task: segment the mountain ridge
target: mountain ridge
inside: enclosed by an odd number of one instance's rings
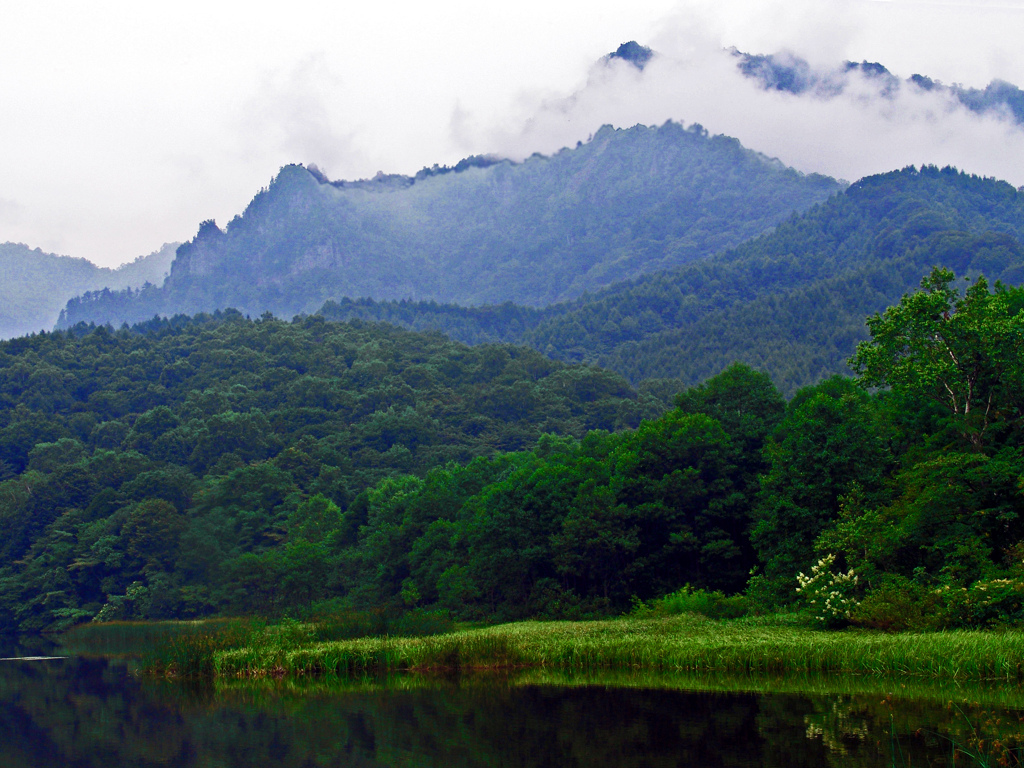
[[[0,339],[24,335],[29,333],[52,329],[67,301],[86,291],[107,288],[119,289],[161,283],[170,268],[178,243],[166,243],[159,249],[113,269],[98,266],[86,259],[47,253],[20,243],[0,243]]]
[[[535,155],[520,163],[477,156],[450,168],[430,168],[414,176],[384,175],[356,182],[330,182],[318,171],[290,164],[223,229],[205,221],[194,239],[180,247],[164,288],[117,294],[87,295],[68,304],[61,327],[82,321],[132,323],[159,315],[188,314],[232,306],[253,315],[268,311],[284,316],[315,311],[326,300],[347,297],[432,300],[477,305],[507,301],[538,307],[565,300],[640,274],[699,259],[767,230],[796,210],[801,210],[842,189],[843,183],[820,175],[799,173],[724,136],[712,136],[700,126],[668,122],[659,127],[602,128],[587,142],[549,156]]]
[[[1024,194],[1003,182],[927,165],[864,178],[829,200],[732,249],[675,270],[646,275],[570,302],[537,310],[509,305],[473,308],[397,302],[342,301],[324,304],[320,312],[330,319],[383,320],[419,330],[440,330],[468,343],[521,342],[563,361],[592,363],[614,370],[636,384],[645,379],[678,379],[676,386],[698,383],[738,360],[770,373],[785,394],[830,375],[847,372],[846,360],[866,334],[863,318],[899,300],[935,264],[970,274],[982,273],[1010,284],[1024,284]]]

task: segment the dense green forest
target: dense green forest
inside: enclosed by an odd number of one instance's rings
[[[178,244],[165,244],[160,250],[113,269],[99,267],[85,259],[54,255],[20,244],[8,242],[0,244],[0,339],[53,329],[67,301],[88,291],[106,289],[142,288],[147,282],[159,286],[168,272]]]
[[[633,390],[614,373],[556,363],[527,348],[487,345],[475,348],[382,325],[329,323],[322,318],[248,321],[236,313],[161,321],[119,331],[84,327],[0,344],[3,481],[0,485],[0,603],[9,628],[53,627],[94,618],[158,618],[226,613],[302,613],[326,608],[443,610],[458,618],[494,620],[531,616],[583,616],[620,611],[680,589],[745,593],[748,606],[761,611],[804,602],[824,621],[889,628],[991,625],[1024,621],[1024,289],[958,279],[938,268],[897,304],[867,320],[869,334],[852,359],[857,378],[832,376],[785,399],[767,374],[739,363],[664,402],[665,383]]]
[[[429,468],[532,447],[543,433],[582,438],[589,430],[631,428],[663,411],[667,403],[650,393],[638,394],[621,377],[603,370],[554,362],[529,349],[504,346],[465,347],[438,335],[415,334],[386,325],[334,324],[315,317],[289,324],[267,317],[253,322],[231,311],[214,316],[156,321],[115,332],[103,327],[35,335],[0,343],[0,613],[5,627],[37,628],[91,617],[142,583],[150,599],[144,615],[171,616],[259,608],[258,595],[246,596],[246,555],[277,550],[293,528],[324,504],[352,515],[352,502],[364,490],[397,473],[424,474]]]
[[[534,310],[509,304],[471,308],[429,303],[343,300],[326,303],[319,312],[330,319],[384,320],[420,330],[437,329],[468,343],[504,341],[527,344],[559,360],[593,363],[618,372],[634,382],[655,378],[678,379],[691,386],[738,360],[767,372],[786,395],[833,374],[849,374],[845,361],[867,334],[862,318],[897,301],[934,265],[942,263],[966,274],[984,273],[1011,285],[1024,283],[1024,195],[1005,182],[964,174],[950,168],[923,167],[867,177],[826,202],[781,224],[772,232],[723,253],[680,268],[617,285],[569,303]]]
[[[687,585],[692,589],[742,591],[761,609],[838,594],[851,603],[817,608],[825,621],[854,619],[875,627],[976,626],[1024,620],[1024,431],[1024,288],[990,288],[982,277],[963,290],[949,271],[935,270],[920,290],[868,321],[871,339],[861,344],[852,362],[859,378],[831,377],[784,400],[767,376],[739,363],[677,396],[675,409],[635,430],[616,434],[592,432],[581,441],[545,438],[531,451],[432,470],[425,478],[393,478],[363,495],[361,528],[335,537],[339,582],[357,604],[439,605],[461,616],[511,618],[532,615],[575,615],[627,608],[632,598],[650,599]]]
[[[522,162],[472,157],[452,168],[428,168],[413,177],[385,175],[361,182],[330,182],[315,170],[289,165],[223,230],[206,221],[194,239],[180,248],[165,286],[140,291],[92,293],[68,304],[62,323],[66,327],[81,321],[121,325],[166,316],[234,307],[255,317],[268,310],[282,317],[314,312],[328,299],[355,298],[432,300],[472,305],[510,301],[536,307],[568,299],[626,279],[700,259],[765,231],[797,210],[803,210],[842,189],[842,184],[825,176],[801,174],[724,136],[711,136],[701,127],[669,122],[660,127],[602,128],[589,141],[547,157],[536,154]]]

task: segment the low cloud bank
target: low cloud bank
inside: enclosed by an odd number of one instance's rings
[[[998,83],[985,90],[948,87],[926,80],[912,81],[879,67],[819,61],[812,65],[794,54],[746,58],[693,31],[659,39],[654,56],[641,67],[617,56],[596,63],[583,87],[564,95],[525,95],[511,112],[496,122],[461,112],[453,122],[455,138],[476,152],[482,146],[518,159],[537,151],[548,153],[585,139],[604,122],[623,127],[638,123],[659,124],[668,119],[701,124],[710,131],[737,137],[746,145],[806,172],[819,172],[850,180],[912,164],[952,165],[970,172],[1024,184],[1024,131],[1010,106],[999,104]],[[783,69],[794,77],[791,83],[778,83]],[[1003,87],[1010,98],[1020,91]],[[975,98],[974,110],[964,96]]]

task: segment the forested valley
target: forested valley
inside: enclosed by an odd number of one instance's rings
[[[155,321],[119,330],[84,326],[0,343],[0,607],[10,629],[51,629],[91,620],[249,614],[301,616],[332,610],[434,611],[470,620],[611,615],[681,590],[737,611],[771,611],[836,593],[847,603],[816,606],[820,619],[889,629],[1000,625],[1024,622],[1024,433],[1024,289],[934,269],[914,292],[867,321],[868,335],[851,360],[857,377],[831,376],[785,397],[769,375],[746,364],[731,364],[696,386],[681,387],[663,379],[633,388],[621,376],[598,368],[554,362],[531,349],[506,345],[465,346],[442,337],[357,321],[247,319],[236,312]],[[1004,251],[993,251],[998,274],[1012,268]]]

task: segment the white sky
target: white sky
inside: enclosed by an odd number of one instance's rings
[[[737,77],[720,51],[727,46],[764,54],[787,48],[823,66],[846,59],[879,61],[904,78],[915,72],[980,88],[996,77],[1024,86],[1024,1],[929,2],[925,0],[621,0],[482,2],[309,2],[68,2],[0,0],[0,241],[12,240],[112,266],[157,249],[163,242],[190,239],[203,218],[227,223],[286,162],[315,162],[331,178],[360,178],[379,171],[411,173],[433,163],[451,164],[470,153],[547,153],[591,134],[602,124],[660,123],[669,117],[739,137],[745,144],[806,171],[817,170],[850,179],[914,162],[947,163],[1024,185],[1024,132],[993,119],[982,120],[921,99],[884,104],[853,96],[829,104],[758,92]],[[594,61],[632,38],[666,54],[641,77],[626,66],[597,72]]]

